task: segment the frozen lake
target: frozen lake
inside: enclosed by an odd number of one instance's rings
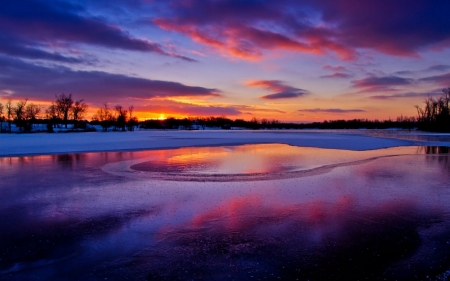
[[[296,279],[300,280],[411,279],[446,279],[450,273],[450,159],[448,147],[428,146],[410,146],[358,151],[295,146],[269,143],[181,148],[125,152],[104,152],[11,157],[0,158],[0,280],[155,280],[250,280]]]

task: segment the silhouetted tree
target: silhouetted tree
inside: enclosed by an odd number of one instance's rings
[[[8,124],[8,130],[10,134],[11,132],[11,121],[13,114],[13,110],[12,101],[10,100],[9,99],[5,105],[6,109],[7,120]]]
[[[58,111],[60,116],[61,116],[66,128],[67,128],[67,123],[69,116],[69,114],[74,102],[70,93],[67,97],[63,92],[60,96],[56,96],[56,100],[55,103],[57,111]]]
[[[88,108],[88,106],[84,101],[82,98],[81,100],[79,100],[75,101],[71,109],[71,113],[73,118],[75,128],[76,127],[80,127],[79,121],[83,119],[84,115],[86,112]]]
[[[263,128],[268,128],[270,124],[269,120],[265,118],[262,118],[260,124],[261,124]]]
[[[251,129],[257,129],[260,127],[258,126],[259,122],[258,119],[255,117],[253,117],[249,123]]]
[[[46,119],[48,120],[47,127],[47,131],[49,132],[53,132],[53,129],[56,125],[57,120],[60,118],[59,113],[58,115],[59,112],[55,103],[53,101],[52,104],[47,108],[45,112],[46,114]]]
[[[3,132],[3,121],[4,117],[3,115],[4,111],[4,107],[2,103],[0,103],[0,133]]]
[[[445,88],[447,89],[443,89],[443,94],[440,98],[436,99],[429,97],[424,101],[425,105],[423,109],[417,105],[415,106],[417,110],[419,126],[420,129],[432,131],[450,131],[450,111],[449,107],[450,97],[450,88]]]
[[[20,129],[22,131],[25,125],[25,115],[26,111],[25,111],[27,100],[28,99],[21,101],[17,102],[15,107],[13,108],[13,112],[16,124]]]
[[[134,127],[138,124],[138,120],[137,118],[132,116],[133,110],[134,110],[134,106],[132,105],[128,107],[129,118],[128,119],[127,126],[129,131],[134,131]]]
[[[116,120],[116,126],[122,130],[123,131],[125,131],[125,127],[127,122],[127,117],[128,113],[126,109],[125,111],[121,105],[117,105],[116,104],[115,109],[117,115]]]
[[[93,117],[93,119],[99,121],[102,127],[103,131],[107,131],[107,129],[112,125],[110,124],[114,121],[114,117],[111,112],[109,108],[107,103],[105,103],[102,107],[97,110],[97,114]]]
[[[25,110],[25,120],[28,122],[25,122],[25,127],[26,131],[31,131],[35,122],[41,110],[41,106],[33,103],[30,103],[26,105]]]
[[[27,104],[25,108],[25,119],[28,120],[32,120],[32,121],[36,120],[37,117],[41,110],[41,107],[42,106],[31,103],[29,104]]]
[[[71,109],[72,116],[74,121],[78,121],[82,120],[88,108],[88,106],[84,101],[82,98],[81,100],[79,100],[75,101]]]

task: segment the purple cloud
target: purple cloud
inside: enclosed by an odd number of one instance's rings
[[[345,73],[340,72],[336,72],[330,75],[325,75],[319,77],[321,78],[349,78],[353,77],[352,75]]]
[[[52,1],[25,0],[21,1],[7,1],[3,3],[0,12],[0,33],[5,33],[14,34],[15,37],[25,38],[29,41],[33,41],[35,45],[41,44],[48,46],[53,43],[57,44],[61,42],[90,44],[109,48],[158,53],[158,54],[175,57],[188,61],[194,61],[193,59],[163,50],[162,46],[149,40],[133,38],[130,34],[119,27],[108,23],[102,18],[87,16],[85,10],[79,5],[61,1]]]
[[[352,87],[360,89],[364,91],[374,91],[387,90],[392,88],[390,87],[410,85],[414,83],[414,79],[409,78],[405,78],[391,75],[392,76],[384,76],[380,77],[374,76],[352,81]]]
[[[450,22],[447,12],[450,8],[450,3],[442,0],[432,4],[426,1],[418,0],[379,1],[319,0],[248,1],[228,0],[217,1],[209,0],[192,0],[188,1],[168,1],[163,14],[155,16],[152,22],[161,28],[183,34],[200,43],[216,48],[233,56],[249,59],[257,59],[263,55],[265,50],[278,49],[317,54],[336,53],[341,59],[352,59],[356,57],[359,49],[367,49],[396,56],[418,57],[420,51],[450,46],[450,34],[448,30]]]
[[[411,98],[420,97],[425,98],[429,96],[434,96],[443,94],[441,93],[443,92],[438,90],[434,90],[432,91],[419,93],[413,92],[409,92],[396,94],[388,95],[378,95],[368,97],[371,99],[385,100],[403,98]]]
[[[322,68],[325,70],[330,70],[336,72],[344,72],[348,70],[345,67],[341,66],[336,66],[326,65]]]
[[[450,70],[450,65],[447,65],[440,64],[436,65],[433,65],[427,68],[421,70],[415,71],[408,70],[402,71],[398,71],[393,74],[400,75],[408,75],[417,73],[430,72],[442,72]]]
[[[438,84],[443,86],[446,87],[450,86],[450,72],[445,74],[425,77],[418,80],[425,82],[430,82]]]
[[[450,65],[449,65],[437,64],[439,65],[435,65],[431,66],[424,70],[425,71],[437,71],[442,72],[450,70]]]
[[[287,85],[283,82],[278,80],[253,80],[255,81],[250,81],[245,85],[252,87],[261,87],[275,92],[275,93],[267,95],[260,97],[263,99],[276,99],[295,98],[303,96],[310,93],[308,91],[303,89],[297,88]]]
[[[2,42],[0,45],[0,53],[2,53],[14,57],[19,57],[29,59],[50,60],[48,61],[71,63],[79,63],[83,61],[78,58],[65,56],[59,53],[55,52],[50,52],[34,47],[29,47],[35,43],[29,41],[23,40],[17,37],[11,36],[6,33],[0,33],[0,42]]]
[[[194,86],[190,86],[175,82],[167,81],[153,80],[97,71],[75,71],[69,68],[63,67],[46,67],[24,62],[16,59],[5,58],[0,56],[0,72],[3,73],[0,77],[0,90],[8,90],[14,93],[12,98],[26,98],[42,100],[52,99],[54,95],[62,92],[71,93],[90,102],[97,103],[112,102],[119,99],[130,98],[148,99],[158,97],[171,97],[184,96],[197,97],[220,96],[220,90]]]

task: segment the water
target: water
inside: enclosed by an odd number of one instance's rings
[[[136,152],[72,154],[28,157],[0,158],[0,280],[101,280],[107,279],[134,280],[224,280],[260,280],[288,279],[311,280],[402,279],[407,280],[443,277],[450,268],[450,157],[446,148],[432,147],[407,147],[358,152],[298,147],[276,144],[227,147],[190,148]]]

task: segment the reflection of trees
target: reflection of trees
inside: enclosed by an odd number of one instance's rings
[[[450,170],[450,147],[442,146],[424,146],[418,148],[418,153],[421,154],[426,154],[426,160],[430,162],[435,162],[439,163],[440,166],[446,170]]]
[[[432,154],[446,154],[450,152],[450,147],[446,146],[423,146],[419,147],[419,153]]]
[[[71,167],[75,164],[79,163],[80,161],[86,157],[84,154],[59,154],[57,155],[53,155],[52,157],[54,162],[56,162],[59,164],[63,167]]]

